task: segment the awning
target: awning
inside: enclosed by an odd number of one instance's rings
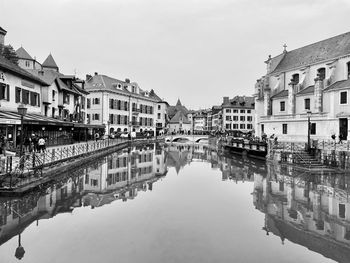
[[[90,129],[94,128],[101,129],[105,128],[105,125],[97,125],[89,124],[77,123],[73,123],[74,125],[74,127],[81,128],[90,128]]]

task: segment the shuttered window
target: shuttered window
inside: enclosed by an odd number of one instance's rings
[[[15,101],[16,103],[20,103],[21,101],[21,88],[17,87],[15,89]]]

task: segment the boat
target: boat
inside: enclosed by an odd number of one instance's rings
[[[219,142],[221,146],[222,147],[226,150],[230,151],[230,152],[248,156],[260,159],[266,159],[267,151],[267,143],[263,141],[253,141],[245,139],[228,138],[224,138],[219,141]]]

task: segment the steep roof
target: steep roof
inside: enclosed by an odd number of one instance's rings
[[[350,54],[350,32],[348,32],[343,34],[326,39],[303,47],[290,51],[285,53],[283,58],[277,66],[273,72],[274,73],[284,72],[292,69],[302,67],[339,57],[345,55]]]
[[[33,60],[33,59],[26,50],[22,47],[21,47],[17,49],[16,52],[17,56],[22,59]]]
[[[23,78],[34,82],[39,84],[43,86],[49,86],[49,84],[48,84],[39,78],[33,75],[27,71],[23,69],[17,65],[11,62],[2,56],[0,54],[0,68],[6,69],[7,70],[14,74]]]
[[[45,82],[51,85],[57,77],[59,77],[64,76],[64,75],[54,70],[48,69],[39,70],[35,69],[27,69],[30,73],[36,76]]]
[[[182,119],[182,123],[186,124],[190,124],[190,122],[186,116],[182,111],[178,111],[170,120],[169,123],[179,123]]]
[[[58,67],[54,59],[53,60],[53,55],[52,57],[51,52],[48,57],[45,60],[42,65],[44,67],[53,68],[57,68],[58,70]]]
[[[226,103],[222,103],[221,107],[229,107],[246,108],[250,108],[250,109],[254,108],[254,103],[255,105],[254,98],[255,97],[243,96],[236,96],[232,99],[228,100],[228,102]]]
[[[177,106],[182,106],[180,99],[178,99],[176,105]]]

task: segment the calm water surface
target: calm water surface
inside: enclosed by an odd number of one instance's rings
[[[54,183],[24,197],[0,200],[0,262],[26,262],[30,263],[51,262],[249,262],[350,262],[350,204],[347,178],[341,175],[325,174],[318,176],[297,172],[285,167],[275,167],[262,162],[223,153],[204,145],[174,145],[165,147],[157,145],[148,145],[118,152],[98,160],[89,166],[64,174]]]

